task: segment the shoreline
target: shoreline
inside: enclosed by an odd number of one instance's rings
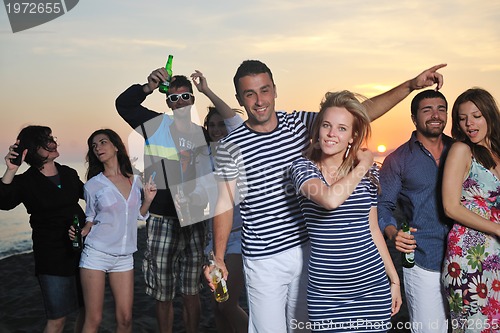
[[[8,259],[12,257],[26,255],[30,255],[34,252],[33,251],[31,248],[30,250],[28,250],[16,253],[9,254],[4,256],[5,257],[0,257],[0,262],[6,259]]]

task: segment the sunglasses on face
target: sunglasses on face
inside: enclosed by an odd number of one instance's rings
[[[167,96],[167,100],[173,103],[176,102],[181,98],[186,101],[187,101],[194,95],[191,93],[183,93],[179,94],[169,94],[171,95]]]

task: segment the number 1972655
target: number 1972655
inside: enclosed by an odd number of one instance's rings
[[[42,3],[20,2],[7,2],[6,5],[7,13],[10,14],[59,14],[62,10],[61,3],[57,2],[51,3]]]
[[[463,318],[451,319],[451,328],[454,330],[472,330],[477,331],[490,330],[498,330],[499,326],[498,318],[493,318],[489,320],[485,319]]]

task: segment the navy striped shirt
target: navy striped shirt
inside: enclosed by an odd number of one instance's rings
[[[240,196],[241,206],[241,215],[243,223],[242,236],[242,252],[246,257],[255,258],[265,258],[292,248],[306,242],[308,238],[303,217],[299,205],[288,171],[290,164],[300,156],[309,144],[309,135],[316,113],[312,112],[296,111],[289,113],[277,111],[278,126],[271,132],[265,133],[255,132],[245,124],[232,132],[221,141],[216,158],[216,176],[221,180],[235,180]]]

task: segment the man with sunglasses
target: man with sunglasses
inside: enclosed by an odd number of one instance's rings
[[[144,165],[144,178],[148,180],[150,175],[156,175],[155,182],[158,187],[158,192],[149,209],[150,215],[147,221],[147,245],[143,267],[146,285],[146,293],[156,298],[156,315],[160,332],[172,332],[174,316],[172,303],[178,286],[183,298],[184,320],[186,332],[198,332],[200,313],[199,285],[201,270],[204,263],[204,251],[206,235],[204,211],[216,185],[212,175],[212,166],[203,128],[191,121],[191,108],[195,100],[191,82],[186,76],[180,75],[173,76],[166,97],[166,103],[173,113],[173,117],[165,114],[150,110],[142,105],[146,98],[158,88],[159,83],[167,80],[168,75],[164,67],[155,70],[148,76],[147,83],[142,85],[136,84],[124,91],[116,100],[116,107],[121,117],[133,128],[145,138]],[[224,118],[231,119],[237,117],[234,111],[210,90],[202,73],[196,71],[191,76],[198,90],[208,97]],[[189,203],[190,221],[181,223],[178,214],[180,195],[184,195]]]

